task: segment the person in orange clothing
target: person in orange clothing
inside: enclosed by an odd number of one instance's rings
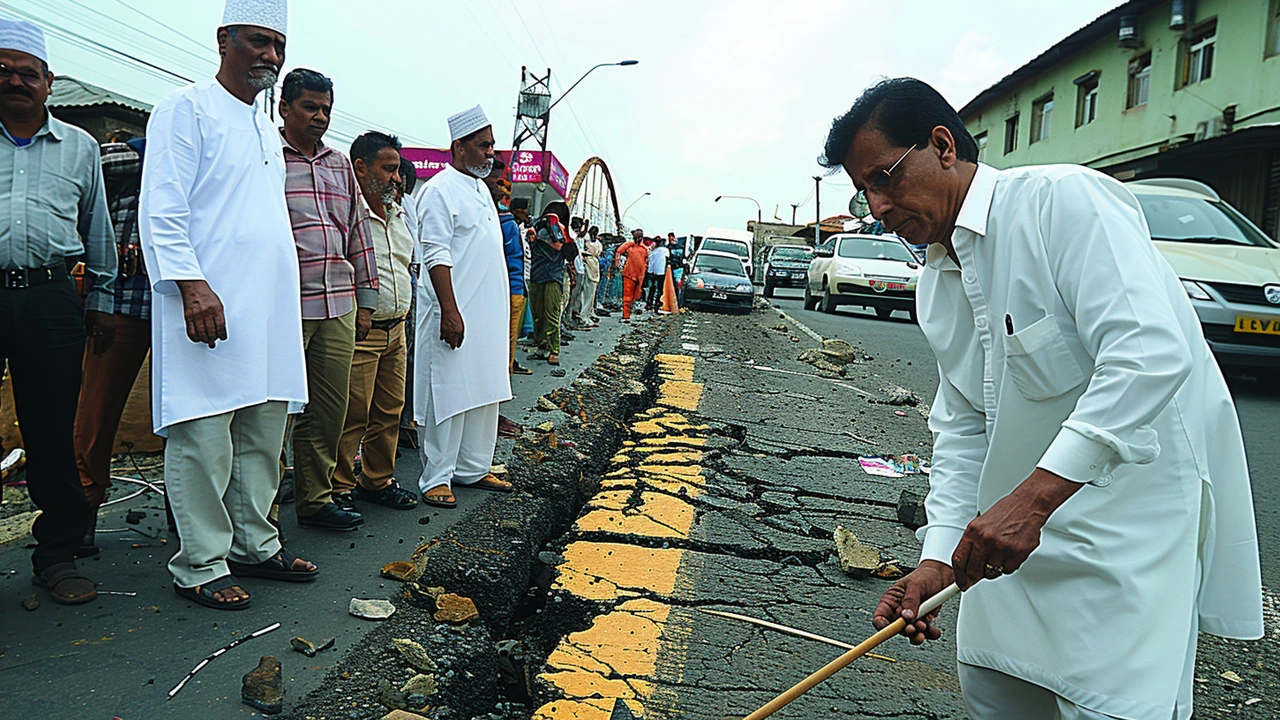
[[[640,241],[643,232],[638,230],[633,232],[633,239],[620,246],[616,254],[618,267],[622,270],[623,282],[623,292],[622,309],[624,322],[629,322],[634,303],[640,296],[640,290],[647,272],[649,249]]]

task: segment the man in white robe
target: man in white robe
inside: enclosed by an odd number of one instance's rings
[[[941,381],[929,420],[935,442],[920,567],[887,591],[873,617],[879,628],[903,616],[913,643],[940,637],[933,617],[917,618],[919,603],[955,581],[963,591],[957,631],[959,679],[973,718],[1179,720],[1190,717],[1197,630],[1244,640],[1262,636],[1260,569],[1247,466],[1235,408],[1183,286],[1153,245],[1139,204],[1121,183],[1082,167],[1065,165],[997,170],[977,162],[977,145],[956,113],[934,89],[917,80],[903,77],[871,87],[833,127],[824,152],[827,164],[842,165],[884,226],[914,243],[930,243],[917,300],[921,327],[938,359]]]
[[[454,484],[510,493],[511,485],[489,474],[496,442],[500,403],[511,398],[507,359],[507,328],[510,310],[507,272],[497,209],[483,180],[493,168],[493,131],[480,106],[449,117],[452,163],[428,181],[418,201],[420,257],[425,276],[418,284],[418,316],[415,367],[414,407],[424,468],[418,484],[425,503],[439,507],[455,507]]]
[[[279,459],[287,415],[307,400],[302,343],[298,266],[284,194],[285,165],[278,133],[256,100],[261,91],[274,85],[285,55],[286,0],[229,0],[217,36],[222,59],[218,77],[170,92],[157,104],[149,122],[139,217],[142,244],[153,289],[152,417],[157,434],[166,435],[165,479],[182,546],[169,563],[177,594],[194,602],[219,609],[241,609],[250,600],[234,575],[298,581],[314,579],[317,567],[284,551],[267,515],[279,482]]]

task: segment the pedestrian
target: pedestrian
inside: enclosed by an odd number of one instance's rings
[[[301,301],[309,402],[293,424],[295,507],[299,526],[351,532],[364,522],[354,505],[333,495],[339,441],[345,425],[355,343],[368,337],[375,308],[379,305],[378,272],[367,210],[349,158],[323,143],[334,101],[332,81],[317,72],[301,68],[291,71],[284,79],[279,106],[287,174],[285,188],[301,278]]]
[[[107,204],[115,234],[118,269],[115,282],[112,319],[114,326],[113,342],[103,354],[96,354],[91,343],[86,345],[83,355],[80,392],[76,411],[74,436],[76,465],[91,513],[91,524],[77,553],[81,557],[98,554],[95,538],[97,513],[111,484],[110,466],[116,435],[127,400],[151,345],[150,309],[151,293],[141,254],[137,215],[141,178],[143,140],[123,131],[117,131],[99,148]]]
[[[456,508],[455,485],[510,493],[512,486],[490,474],[497,434],[499,404],[511,398],[507,356],[510,295],[499,220],[490,193],[483,181],[491,172],[495,146],[491,125],[479,105],[448,118],[452,160],[441,172],[429,180],[419,200],[421,257],[430,281],[419,283],[419,309],[415,392],[415,413],[420,435],[423,470],[418,484],[426,505]]]
[[[285,160],[278,132],[254,102],[260,92],[275,85],[285,52],[287,6],[284,0],[228,0],[217,36],[221,61],[217,77],[169,92],[155,107],[148,126],[139,217],[144,254],[153,292],[152,396],[154,430],[166,436],[165,479],[182,546],[169,562],[176,594],[200,605],[227,610],[246,608],[251,600],[235,576],[294,581],[314,580],[319,568],[282,548],[277,530],[267,519],[280,479],[279,461],[288,413],[307,401],[298,262],[285,195]]]
[[[635,235],[641,231],[635,231],[632,239],[619,247],[616,253],[616,267],[621,272],[623,285],[622,296],[622,304],[623,322],[629,322],[635,302],[640,298],[640,290],[647,272],[649,252],[647,247]]]
[[[590,329],[599,324],[596,315],[595,299],[600,278],[600,257],[603,251],[603,246],[599,239],[599,227],[591,226],[584,234],[581,244],[581,263],[583,267],[574,301],[571,305],[571,318],[575,325]]]
[[[533,371],[517,362],[515,351],[520,328],[524,315],[527,301],[525,280],[523,243],[520,236],[519,223],[527,221],[529,201],[527,198],[512,198],[510,210],[500,211],[499,217],[508,272],[511,310],[510,314],[509,347],[510,373],[514,375],[531,375]]]
[[[338,446],[333,488],[336,501],[350,508],[358,500],[396,509],[411,509],[418,505],[417,495],[399,486],[394,477],[399,421],[406,394],[406,363],[405,322],[410,310],[412,287],[410,272],[414,241],[405,219],[407,214],[397,202],[402,169],[399,138],[371,130],[357,137],[351,147],[353,169],[362,191],[363,212],[368,215],[377,268],[378,299],[366,337],[354,344],[345,421]],[[362,458],[360,474],[354,472],[354,457],[359,451]]]
[[[529,299],[534,321],[534,353],[530,355],[530,359],[543,360],[554,366],[560,365],[559,354],[561,347],[561,316],[566,270],[565,249],[570,243],[565,229],[568,224],[568,206],[563,202],[553,201],[545,207],[541,216],[534,225],[535,237],[533,241],[531,281]]]
[[[100,358],[112,349],[114,333],[113,302],[117,257],[97,143],[90,135],[53,117],[45,107],[53,83],[43,29],[23,20],[0,19],[0,120],[6,137],[0,141],[0,193],[5,199],[0,227],[0,365],[7,359],[17,415],[27,456],[27,490],[40,512],[31,529],[36,543],[32,556],[33,583],[48,590],[57,603],[81,604],[96,599],[95,586],[77,568],[75,556],[92,525],[93,516],[77,471],[74,426],[83,357],[87,350]],[[80,255],[85,258],[86,298],[81,303],[68,269]]]
[[[664,239],[656,236],[653,240],[654,245],[648,258],[646,283],[648,292],[647,307],[651,312],[656,312],[661,306],[667,268],[668,252]]]
[[[917,298],[921,327],[936,355],[942,381],[929,418],[935,441],[921,563],[885,594],[873,617],[877,628],[903,617],[913,643],[940,637],[934,616],[916,618],[919,602],[955,582],[965,591],[956,631],[960,686],[973,718],[1187,718],[1191,716],[1197,630],[1246,640],[1263,634],[1259,560],[1244,447],[1232,399],[1182,284],[1154,247],[1141,208],[1122,183],[1084,167],[1063,165],[998,170],[977,161],[977,145],[950,104],[919,80],[900,77],[869,88],[833,126],[825,147],[825,165],[843,166],[879,221],[911,243],[930,244]]]
[[[417,293],[420,271],[418,233],[418,212],[414,192],[418,178],[416,169],[412,162],[402,156],[400,168],[401,182],[397,188],[397,194],[402,211],[402,216],[413,240],[413,249],[410,267],[411,290],[410,309],[405,319],[404,330],[406,349],[406,369],[404,404],[400,417],[398,447],[414,450],[418,449],[417,432],[413,425],[412,399],[414,394],[413,375],[411,371],[414,365],[416,337]]]

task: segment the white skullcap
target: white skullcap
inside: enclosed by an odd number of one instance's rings
[[[0,18],[0,49],[18,51],[29,54],[48,64],[48,57],[44,32],[40,27],[28,21]]]
[[[239,25],[255,26],[275,31],[287,36],[288,7],[287,0],[226,0],[223,18],[219,29]]]
[[[480,105],[448,117],[448,123],[451,142],[464,138],[491,125]]]

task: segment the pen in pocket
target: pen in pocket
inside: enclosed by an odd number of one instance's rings
[[[1011,336],[1015,334],[1014,327],[1011,315],[1006,314],[1005,318],[1005,322],[1007,334]]]

